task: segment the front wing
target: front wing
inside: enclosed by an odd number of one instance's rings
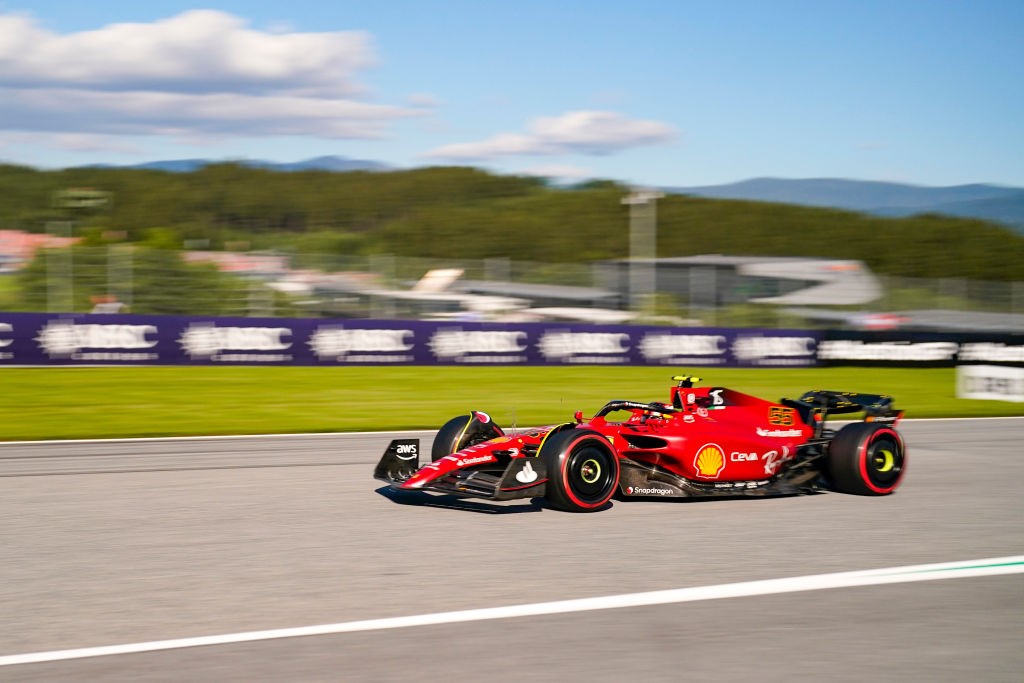
[[[512,458],[502,469],[490,468],[474,468],[445,470],[442,464],[434,463],[420,464],[420,445],[418,439],[398,439],[391,442],[375,468],[374,478],[388,483],[392,489],[400,491],[421,491],[495,500],[506,500],[544,496],[548,479],[547,468],[541,460],[531,457]],[[425,483],[409,487],[405,484],[416,474],[432,468],[436,474]]]

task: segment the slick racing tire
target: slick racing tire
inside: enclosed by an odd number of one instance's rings
[[[443,425],[434,438],[431,451],[431,460],[435,461],[459,450],[503,435],[501,428],[492,421],[488,414],[478,411],[473,412],[453,418]]]
[[[900,484],[905,473],[906,457],[903,439],[891,426],[874,424],[866,422],[858,422],[845,425],[830,442],[827,461],[830,477],[835,490],[849,494],[876,496],[891,494]]]
[[[606,505],[618,488],[620,473],[620,465],[618,455],[605,437],[595,431],[584,429],[567,429],[550,436],[542,445],[538,455],[545,465],[549,475],[545,495],[549,504],[556,509],[574,512],[588,512],[596,510]]]

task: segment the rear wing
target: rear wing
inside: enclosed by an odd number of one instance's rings
[[[903,416],[903,411],[894,409],[892,397],[887,395],[819,390],[805,392],[798,400],[782,399],[781,404],[796,410],[806,423],[814,427],[816,437],[820,437],[824,430],[827,417],[831,415],[859,413],[864,413],[863,421],[896,424]]]

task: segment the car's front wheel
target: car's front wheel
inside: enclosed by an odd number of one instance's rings
[[[471,413],[458,416],[450,420],[442,426],[433,440],[431,454],[432,461],[436,461],[450,454],[467,447],[504,435],[502,429],[491,419],[489,415],[480,411],[472,411]]]
[[[544,463],[549,474],[549,479],[546,488],[546,498],[550,505],[558,509],[575,512],[590,512],[605,506],[617,489],[620,475],[619,457],[607,439],[597,432],[586,429],[567,429],[549,437],[543,444],[538,455]]]

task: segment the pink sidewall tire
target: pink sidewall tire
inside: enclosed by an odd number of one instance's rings
[[[860,422],[849,424],[840,429],[829,445],[827,459],[829,476],[836,491],[858,495],[878,496],[891,494],[902,482],[906,468],[906,450],[902,436],[889,425]]]
[[[619,455],[603,435],[589,429],[567,429],[552,436],[545,441],[538,455],[545,464],[549,475],[546,491],[546,499],[553,508],[574,512],[590,512],[604,508],[618,488],[620,472]]]

